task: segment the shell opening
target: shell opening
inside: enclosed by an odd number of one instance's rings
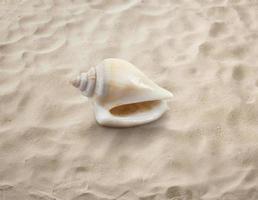
[[[120,105],[112,108],[109,110],[111,114],[118,116],[124,116],[141,113],[146,112],[159,105],[162,102],[159,100],[155,100],[153,101],[147,101],[135,103],[129,104]]]

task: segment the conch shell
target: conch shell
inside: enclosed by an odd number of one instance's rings
[[[152,81],[132,64],[120,59],[110,58],[104,60],[94,68],[91,68],[88,73],[81,73],[72,83],[75,87],[80,89],[83,95],[87,96],[92,100],[96,119],[100,125],[115,127],[127,127],[139,125],[151,122],[161,117],[164,112],[168,109],[166,100],[172,97],[172,93],[160,87]]]

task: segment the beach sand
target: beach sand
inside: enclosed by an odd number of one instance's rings
[[[0,200],[189,200],[258,200],[258,0],[252,0],[105,0],[0,0]],[[122,58],[134,64],[157,84],[173,92],[174,98],[169,103],[170,110],[158,121],[142,126],[126,129],[104,128],[96,123],[91,105],[79,91],[70,84],[69,80],[79,73],[85,71],[109,57]]]

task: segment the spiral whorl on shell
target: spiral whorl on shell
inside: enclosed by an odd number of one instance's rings
[[[94,68],[92,68],[86,73],[82,73],[75,78],[77,79],[72,80],[72,85],[77,88],[79,88],[82,93],[86,96],[89,97],[93,96],[96,82],[96,72]]]

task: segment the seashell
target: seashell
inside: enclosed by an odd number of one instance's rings
[[[99,124],[104,126],[119,127],[127,127],[139,125],[151,122],[161,117],[168,108],[167,104],[167,100],[173,97],[172,93],[160,87],[152,81],[132,64],[121,59],[110,58],[104,60],[94,68],[92,68],[86,73],[81,73],[76,79],[72,81],[72,84],[81,91],[83,95],[89,97],[93,104],[96,119]]]

